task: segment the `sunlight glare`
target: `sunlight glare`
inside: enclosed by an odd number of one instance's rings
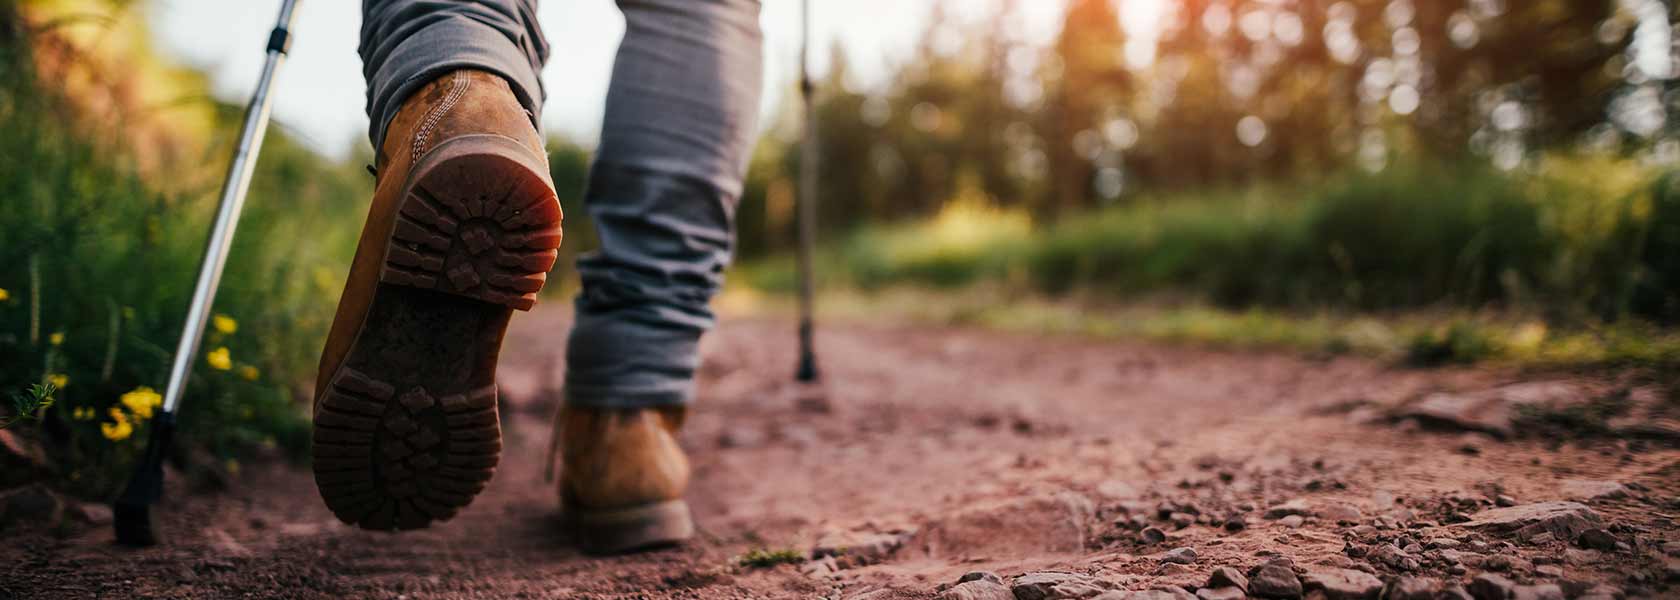
[[[1119,21],[1128,38],[1124,48],[1124,56],[1127,66],[1135,70],[1148,67],[1155,61],[1158,43],[1170,12],[1174,7],[1168,5],[1174,0],[1121,0],[1119,6]]]

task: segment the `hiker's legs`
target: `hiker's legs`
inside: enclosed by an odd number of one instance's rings
[[[752,144],[761,85],[761,41],[758,0],[618,0],[628,26],[614,65],[601,139],[586,192],[586,207],[602,241],[599,251],[577,261],[583,289],[576,301],[576,321],[568,342],[567,401],[573,405],[596,408],[679,406],[689,402],[699,337],[715,320],[707,302],[721,285],[722,272],[731,258],[733,218]]]
[[[370,120],[370,138],[376,150],[382,147],[385,129],[409,95],[443,74],[465,67],[496,73],[508,81],[518,99],[535,122],[545,96],[539,74],[548,54],[548,46],[537,23],[537,0],[364,0],[359,52],[363,61],[368,93],[367,110]]]

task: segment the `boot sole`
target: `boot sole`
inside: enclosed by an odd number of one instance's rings
[[[530,310],[555,261],[561,240],[561,213],[542,161],[530,149],[502,136],[474,135],[452,139],[423,156],[408,176],[373,301],[345,359],[334,373],[314,415],[314,476],[325,503],[342,522],[374,530],[416,529],[452,517],[483,489],[497,468],[501,446],[494,368],[512,309]]]
[[[694,530],[690,509],[684,500],[677,499],[662,502],[615,509],[576,509],[563,506],[562,515],[568,526],[573,530],[579,548],[587,553],[598,555],[620,554],[676,545],[692,537]]]

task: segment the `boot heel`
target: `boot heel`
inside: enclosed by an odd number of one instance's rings
[[[692,537],[694,530],[690,509],[684,500],[678,499],[655,503],[615,509],[578,509],[563,507],[565,519],[574,531],[578,545],[586,553],[599,555],[624,553],[679,544]]]
[[[508,138],[492,135],[476,135],[455,138],[430,151],[410,174],[381,275],[382,282],[443,292],[522,310],[531,310],[555,260],[562,238],[562,215],[544,166],[529,149]]]

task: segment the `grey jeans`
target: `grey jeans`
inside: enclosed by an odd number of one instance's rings
[[[578,405],[621,408],[681,405],[691,400],[699,337],[715,322],[707,303],[722,284],[722,272],[731,260],[734,212],[752,145],[762,74],[759,0],[617,0],[627,26],[615,61],[600,142],[585,192],[585,206],[598,231],[601,248],[577,261],[583,288],[576,301],[576,319],[568,341],[567,402]],[[364,0],[360,47],[367,82],[371,140],[379,148],[387,124],[409,94],[443,73],[467,66],[504,76],[533,116],[539,113],[545,94],[539,74],[549,49],[536,20],[536,0]]]

